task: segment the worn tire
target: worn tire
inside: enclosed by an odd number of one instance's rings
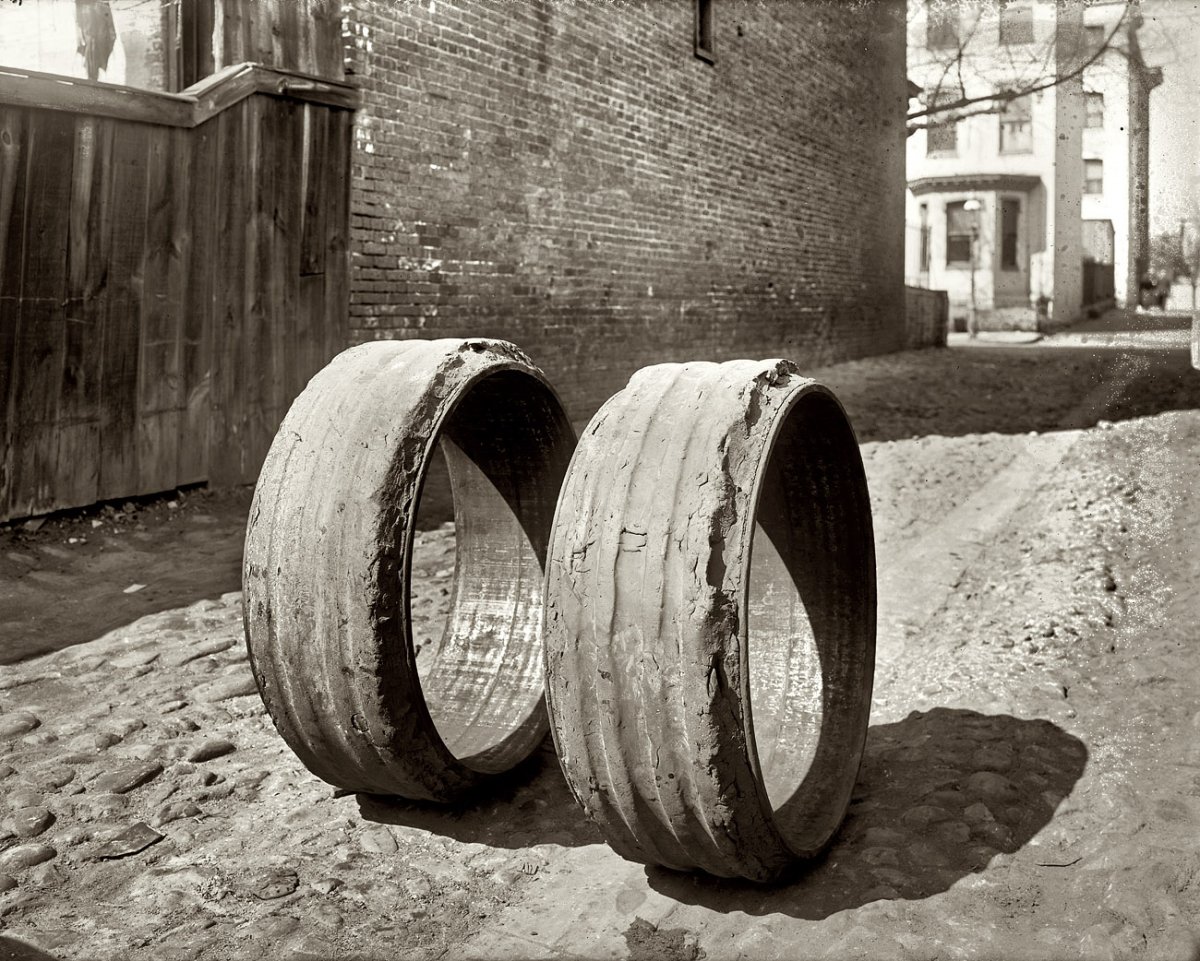
[[[783,361],[664,364],[642,370],[598,412],[581,437],[558,504],[548,563],[546,621],[547,698],[558,755],[572,792],[618,853],[634,861],[757,881],[774,881],[827,846],[845,816],[861,759],[869,719],[875,648],[875,570],[869,496],[853,430],[834,395]]]
[[[311,772],[342,789],[451,803],[527,757],[545,736],[541,636],[543,569],[555,502],[576,440],[558,397],[537,368],[515,346],[495,340],[373,342],[346,350],[315,376],[290,409],[272,445],[258,481],[247,531],[243,576],[247,644],[259,690],[278,731]],[[422,486],[440,438],[455,499],[457,553],[451,610],[440,646],[415,654],[408,604],[414,523]]]

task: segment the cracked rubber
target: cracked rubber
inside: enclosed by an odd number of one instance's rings
[[[870,505],[862,462],[852,428],[834,395],[784,361],[665,364],[641,370],[598,412],[581,436],[557,509],[547,569],[546,643],[547,699],[558,756],[574,795],[617,852],[633,861],[762,882],[780,879],[827,847],[845,816],[862,756],[869,716],[875,652],[875,570]]]
[[[255,677],[268,712],[286,742],[314,774],[345,790],[446,802],[459,801],[527,757],[546,735],[541,635],[545,555],[554,508],[575,439],[562,405],[540,371],[514,346],[498,340],[375,342],[346,350],[315,376],[291,407],[265,460],[250,511],[243,569],[246,635]],[[440,644],[414,650],[409,604],[414,522],[424,478],[441,441],[454,495],[457,553],[450,615]]]

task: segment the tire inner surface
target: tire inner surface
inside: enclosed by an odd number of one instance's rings
[[[854,435],[837,403],[815,391],[802,396],[785,416],[764,475],[756,516],[749,585],[748,642],[753,745],[778,829],[796,854],[809,857],[825,845],[842,821],[856,779],[869,713],[873,676],[874,560],[869,497]]]
[[[522,371],[508,370],[492,374],[473,385],[444,422],[439,438],[448,469],[454,504],[456,557],[450,612],[439,643],[422,648],[416,662],[426,704],[441,739],[456,759],[470,768],[490,774],[507,770],[525,757],[545,734],[544,685],[540,628],[543,604],[543,568],[556,501],[574,445],[573,431],[559,402],[543,383]]]

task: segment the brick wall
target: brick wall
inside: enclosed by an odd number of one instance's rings
[[[789,356],[805,367],[903,347],[904,4],[712,0],[714,65],[693,55],[693,0],[516,3],[491,0],[354,0],[347,20],[348,72],[364,88],[353,157],[351,326],[356,340],[474,335],[503,337],[523,346],[554,380],[574,417],[585,417],[642,365],[670,360]]]

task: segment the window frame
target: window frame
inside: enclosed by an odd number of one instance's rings
[[[1025,0],[1000,0],[998,15],[998,41],[1001,46],[1029,45],[1035,42],[1033,12],[1033,5]]]
[[[922,273],[927,273],[931,270],[932,250],[932,227],[929,221],[929,205],[922,202],[919,206],[919,249],[918,270]]]
[[[1084,194],[1092,196],[1102,196],[1104,192],[1103,160],[1099,158],[1084,158]],[[1088,172],[1092,169],[1098,169],[1099,177],[1090,177]],[[1096,189],[1091,189],[1093,184],[1098,185]]]
[[[927,117],[926,136],[926,156],[957,156],[958,150],[958,119],[936,122],[931,114]],[[937,90],[926,91],[925,101],[929,110],[935,109],[938,101]],[[944,143],[940,145],[935,144],[935,140],[940,137],[948,140],[948,146]]]
[[[958,201],[947,201],[945,205],[946,243],[945,263],[947,268],[968,268],[974,265],[975,243],[978,233],[979,212],[965,210],[966,199]],[[960,232],[952,233],[951,228],[954,217],[952,212],[955,208],[959,209],[963,215],[974,214],[974,229],[964,234]],[[966,245],[966,259],[952,259],[952,254],[962,243],[965,238]]]
[[[1000,198],[1000,235],[1001,239],[1000,262],[1000,270],[1021,273],[1020,250],[1021,198],[1004,196]],[[1007,217],[1008,211],[1014,211],[1010,225]]]
[[[1001,155],[1017,155],[1033,153],[1032,117],[1032,99],[1027,95],[1006,102],[998,115],[998,130],[999,134],[998,151]],[[1022,127],[1023,140],[1016,138],[1012,132],[1013,128]],[[1020,114],[1015,113],[1012,109],[1016,104],[1022,104],[1024,112]],[[1018,140],[1016,144],[1010,146],[1005,140]],[[1010,132],[1006,139],[1006,131]]]
[[[958,49],[961,43],[961,12],[956,4],[945,2],[935,4],[930,0],[926,0],[925,8],[926,16],[925,44],[927,49],[935,50]]]
[[[1085,129],[1104,129],[1104,93],[1095,91],[1085,91]],[[1091,123],[1094,117],[1099,119],[1099,123]],[[1093,106],[1098,103],[1099,110],[1093,110]]]

